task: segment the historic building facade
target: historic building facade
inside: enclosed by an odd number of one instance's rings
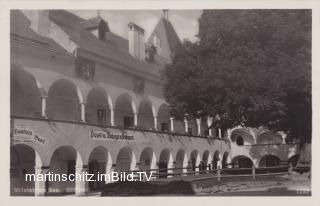
[[[55,193],[73,193],[80,195],[85,191],[99,189],[100,183],[66,182],[24,182],[24,175],[29,173],[44,174],[49,172],[70,174],[74,172],[105,173],[120,171],[177,168],[185,168],[189,166],[190,170],[197,170],[201,160],[212,168],[264,166],[276,165],[295,158],[299,148],[294,144],[290,145],[285,143],[285,136],[267,131],[249,128],[235,128],[222,135],[219,129],[208,129],[212,119],[186,119],[179,121],[170,116],[169,107],[162,95],[160,72],[166,63],[170,62],[170,55],[180,41],[170,21],[166,17],[161,18],[148,40],[145,43],[144,29],[133,23],[128,23],[128,40],[111,32],[108,23],[99,16],[88,20],[82,19],[66,11],[59,10],[45,11],[24,11],[12,10],[10,40],[11,50],[11,142],[11,195],[41,195]]]

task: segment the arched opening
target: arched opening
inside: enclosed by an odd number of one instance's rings
[[[131,149],[132,148],[127,147],[123,147],[119,152],[117,156],[116,165],[116,172],[123,172],[130,171],[131,169],[133,157],[133,153]]]
[[[144,171],[148,170],[153,169],[153,165],[155,165],[156,159],[155,160],[155,155],[152,149],[148,147],[149,148],[145,148],[142,152],[140,156],[140,170]]]
[[[199,154],[197,150],[193,150],[190,155],[190,161],[191,167],[191,171],[196,171],[196,169],[199,165],[200,163],[200,159]]]
[[[222,164],[222,168],[228,168],[229,164],[229,156],[228,152],[225,152],[223,156]]]
[[[158,114],[158,128],[160,131],[169,132],[170,130],[170,109],[167,104],[162,104],[159,109]]]
[[[254,133],[251,128],[238,128],[233,130],[232,129],[231,136],[231,141],[238,145],[238,146],[247,145],[251,145],[255,144]]]
[[[292,166],[295,167],[296,167],[300,157],[300,154],[297,154],[293,155],[293,156],[289,158],[288,163],[288,164],[292,163]]]
[[[238,155],[240,156],[237,156],[232,159],[232,163],[234,168],[251,168],[253,164],[252,160],[248,157],[242,155]]]
[[[57,149],[56,149],[51,158],[50,164],[50,168],[49,172],[55,174],[60,174],[57,177],[56,181],[48,181],[46,182],[48,190],[48,195],[70,194],[73,194],[75,191],[75,181],[72,181],[68,179],[67,181],[62,181],[62,175],[66,175],[71,178],[74,174],[75,176],[76,169],[77,153],[75,149],[70,146],[64,146]]]
[[[138,125],[143,128],[146,129],[150,130],[154,129],[154,123],[153,118],[152,105],[150,101],[145,100],[140,103],[138,113]]]
[[[171,155],[169,150],[168,149],[164,149],[160,154],[159,163],[158,165],[159,169],[159,178],[166,178],[168,176],[168,172],[170,157]]]
[[[219,151],[215,151],[214,155],[213,156],[212,165],[213,169],[217,169],[219,164],[219,161],[221,161],[220,156],[220,155]]]
[[[279,166],[280,162],[280,158],[274,155],[267,155],[263,157],[262,158],[259,163],[259,167],[268,167]]]
[[[98,190],[103,188],[105,184],[105,182],[99,179],[98,180],[98,175],[101,174],[106,174],[106,169],[108,158],[108,154],[107,150],[103,147],[102,146],[98,146],[92,151],[89,157],[88,166],[88,173],[94,175],[92,179],[94,181],[89,181],[89,188],[91,191]]]
[[[52,119],[58,120],[73,121],[79,121],[80,119],[80,112],[79,99],[76,87],[74,84],[67,80],[60,80],[56,82],[50,87],[48,94],[47,111],[47,113],[48,117]]]
[[[107,95],[105,91],[101,88],[93,88],[89,93],[87,98],[86,111],[86,121],[89,123],[101,125],[110,125],[110,109],[108,103]]]
[[[186,154],[184,150],[180,149],[176,155],[175,162],[176,162],[175,167],[175,168],[174,172],[180,174],[182,174],[184,171],[183,167],[187,166],[187,159]]]
[[[280,134],[269,131],[266,131],[262,133],[258,136],[257,140],[257,144],[282,144],[282,138]]]
[[[21,69],[13,69],[11,70],[10,93],[10,115],[14,116],[31,117],[41,117],[41,94],[37,84],[36,80],[33,75]],[[11,65],[11,67],[15,67]]]
[[[208,167],[209,161],[209,152],[207,149],[203,154],[202,159],[200,165],[200,171],[205,171],[209,169]]]
[[[236,143],[239,147],[240,146],[244,145],[244,141],[242,137],[240,136],[239,135],[236,139]]]
[[[122,95],[117,98],[115,106],[115,123],[117,126],[126,127],[133,127],[134,125],[134,118],[132,105],[132,101],[130,96],[128,95]]]
[[[35,151],[30,147],[26,145],[15,145],[10,148],[10,195],[14,196],[23,195],[25,196],[28,195],[34,196],[34,191],[35,185],[34,181],[26,181],[25,179],[25,175],[28,174],[35,174]]]

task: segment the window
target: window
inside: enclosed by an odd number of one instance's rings
[[[188,128],[188,134],[191,135],[192,135],[192,131],[193,133],[192,128]]]
[[[244,143],[243,138],[240,136],[239,135],[236,139],[236,144],[240,146],[242,146]]]
[[[209,129],[205,129],[204,131],[204,135],[207,136],[209,136]]]
[[[133,118],[131,117],[124,117],[124,127],[132,127],[133,125]]]

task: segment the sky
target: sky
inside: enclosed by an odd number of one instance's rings
[[[145,36],[146,40],[147,40],[159,20],[163,15],[162,10],[99,10],[99,14],[104,20],[108,22],[109,27],[112,32],[127,39],[128,37],[128,23],[132,22],[142,27],[145,31]],[[169,20],[173,25],[178,35],[181,40],[187,39],[193,42],[197,40],[196,34],[198,33],[198,19],[200,18],[202,11],[200,10],[169,10]],[[87,19],[97,16],[98,12],[97,10],[67,10],[72,13],[73,13],[82,18]]]

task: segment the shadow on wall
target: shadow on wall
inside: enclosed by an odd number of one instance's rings
[[[101,196],[151,196],[158,195],[156,196],[171,195],[195,195],[195,193],[190,182],[182,181],[174,181],[166,183],[156,184],[158,183],[143,182],[138,181],[134,182],[120,182],[107,184],[101,194]]]

